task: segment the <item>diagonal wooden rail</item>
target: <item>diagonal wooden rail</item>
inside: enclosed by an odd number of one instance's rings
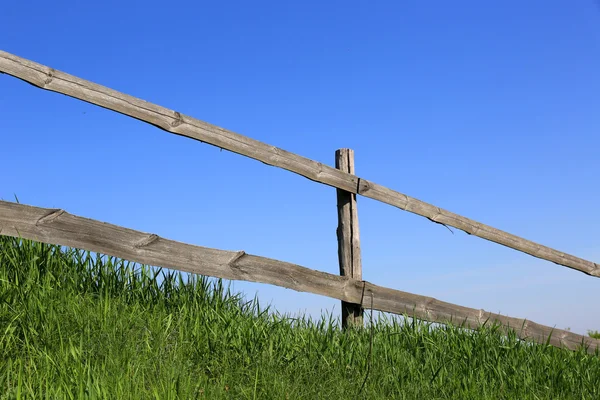
[[[242,251],[227,251],[197,246],[166,239],[155,235],[69,214],[63,210],[40,208],[0,200],[0,234],[87,250],[145,264],[227,279],[258,282],[321,295],[370,308],[381,311],[407,315],[431,322],[448,323],[474,329],[485,324],[499,323],[506,333],[511,328],[520,338],[540,343],[545,343],[574,350],[584,345],[590,354],[600,348],[600,340],[538,324],[534,322],[452,304],[432,298],[383,287],[368,282],[331,274],[276,260],[247,254]]]
[[[281,149],[151,103],[140,99],[65,73],[0,50],[0,72],[16,77],[40,88],[64,94],[132,117],[156,126],[168,132],[198,140],[260,161],[266,164],[282,168],[303,176],[311,180],[386,203],[412,213],[425,217],[434,222],[459,229],[471,235],[477,236],[488,240],[584,273],[593,276],[600,277],[600,265],[596,263],[550,248],[448,211],[348,173]]]

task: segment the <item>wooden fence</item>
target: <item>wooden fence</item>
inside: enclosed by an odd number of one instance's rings
[[[68,214],[63,210],[51,210],[0,201],[0,234],[85,249],[142,263],[227,279],[260,282],[336,298],[350,305],[388,312],[407,315],[433,322],[457,324],[475,328],[485,323],[497,322],[507,329],[514,329],[520,338],[543,342],[572,349],[584,344],[590,353],[600,348],[600,340],[545,326],[526,320],[509,317],[447,303],[431,298],[382,287],[364,281],[350,273],[340,277],[285,262],[247,254],[200,247],[168,240],[153,234],[149,234]],[[600,265],[530,241],[450,212],[356,176],[351,166],[337,169],[139,99],[50,68],[0,50],[0,72],[14,76],[43,89],[58,92],[144,121],[172,133],[191,138],[282,168],[338,189],[338,207],[340,202],[340,191],[372,198],[427,218],[431,221],[460,229],[467,233],[596,277],[600,277]],[[359,256],[348,264],[349,271],[358,271]],[[352,247],[352,241],[337,231],[339,239]],[[344,218],[340,207],[340,222]]]

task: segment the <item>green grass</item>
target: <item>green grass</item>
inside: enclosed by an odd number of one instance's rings
[[[589,332],[588,330],[588,335],[593,338],[598,339],[600,339],[600,331],[595,330],[597,331],[590,330]]]
[[[121,260],[29,241],[0,237],[0,399],[96,399],[195,399],[355,399],[600,399],[600,357],[541,345],[524,344],[513,336],[505,337],[494,327],[471,331],[448,327],[437,327],[401,318],[379,320],[372,328],[342,333],[331,320],[290,319],[260,308],[256,301],[246,302],[241,296],[230,293],[219,281],[169,272],[161,272]]]

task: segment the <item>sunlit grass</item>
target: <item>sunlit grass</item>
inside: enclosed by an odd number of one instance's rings
[[[0,236],[0,399],[104,398],[109,399],[231,398],[236,399],[446,399],[600,399],[600,357],[541,345],[524,344],[514,336],[505,337],[493,326],[476,332],[450,327],[436,327],[409,319],[378,320],[373,328],[342,333],[329,317],[317,321],[284,317],[228,291],[218,280],[158,270],[109,257],[23,240]]]

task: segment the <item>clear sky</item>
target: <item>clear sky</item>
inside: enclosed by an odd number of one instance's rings
[[[600,6],[593,0],[569,1],[322,1],[56,2],[5,0],[0,10],[0,49],[181,112],[333,166],[336,148],[355,149],[357,175],[462,215],[592,261],[600,262],[600,152]],[[136,120],[51,92],[43,91],[7,75],[0,75],[0,162],[0,198],[43,207],[58,207],[76,214],[194,244],[266,256],[337,274],[336,189],[226,151],[167,133]],[[599,280],[592,277],[444,227],[382,203],[358,197],[364,279],[385,286],[585,333],[589,329],[600,329]],[[339,301],[271,286],[238,282],[233,287],[283,312],[338,313]]]

